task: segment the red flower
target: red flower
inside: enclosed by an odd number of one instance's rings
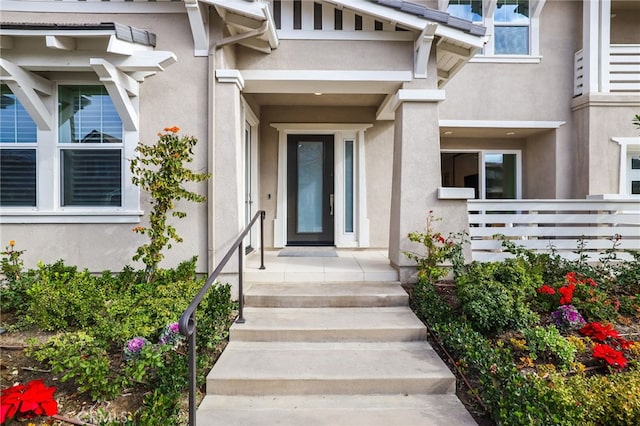
[[[596,358],[603,359],[608,364],[619,368],[623,368],[627,366],[627,361],[621,352],[617,351],[610,346],[605,344],[596,344],[593,349],[592,355]]]
[[[577,273],[575,272],[568,272],[565,276],[566,281],[571,284],[572,283],[574,284],[578,282],[578,280],[576,277]]]
[[[552,295],[556,294],[556,293],[555,289],[550,286],[545,284],[536,290],[539,294],[543,294]]]
[[[16,417],[16,415],[27,418],[43,415],[50,416],[57,414],[58,410],[57,403],[53,397],[56,387],[46,387],[42,380],[34,380],[25,385],[16,385],[2,390],[0,395],[2,400],[0,404],[0,423],[4,423],[6,419],[11,419]]]
[[[612,325],[604,325],[598,322],[593,322],[584,326],[580,331],[583,335],[591,337],[596,340],[603,342],[609,337],[616,339],[621,339],[619,333],[614,329]]]
[[[571,283],[570,284],[563,286],[558,290],[559,292],[562,296],[560,300],[560,304],[562,305],[567,304],[571,304],[574,290],[575,290],[575,284]]]

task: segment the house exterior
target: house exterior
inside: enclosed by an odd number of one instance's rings
[[[640,3],[630,0],[413,0],[333,0],[37,1],[1,0],[0,44],[2,92],[0,188],[0,221],[3,244],[14,239],[28,265],[60,259],[96,271],[122,268],[145,238],[130,230],[147,221],[149,198],[132,185],[128,164],[138,141],[153,143],[164,127],[178,126],[182,133],[198,137],[193,169],[213,174],[212,180],[192,188],[209,199],[205,204],[185,205],[187,219],[174,223],[184,242],[167,251],[166,267],[198,254],[198,272],[210,272],[257,210],[266,210],[265,248],[275,249],[291,245],[334,245],[339,248],[388,248],[390,263],[409,281],[414,264],[401,253],[410,248],[407,233],[423,229],[429,211],[444,219],[438,226],[444,233],[468,228],[467,199],[542,199],[631,198],[640,196],[640,137],[631,120],[640,109]],[[255,232],[246,241],[256,248]]]

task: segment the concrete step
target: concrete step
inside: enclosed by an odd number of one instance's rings
[[[399,282],[324,282],[322,283],[256,283],[251,285],[245,293],[245,305],[256,307],[376,307],[393,306],[408,306],[408,295]]]
[[[230,330],[230,341],[305,341],[314,342],[347,341],[414,341],[426,339],[426,327],[413,313],[408,306],[399,307],[361,308],[261,308],[247,307],[244,312],[245,324],[233,324]]]
[[[474,420],[454,394],[426,395],[338,395],[276,396],[226,396],[210,395],[205,397],[197,414],[197,425],[202,426],[243,426],[252,425],[325,426],[467,426],[477,425]]]
[[[334,343],[284,342],[247,342],[231,341],[207,377],[207,393],[220,395],[288,395],[329,394],[428,394],[439,394],[455,392],[455,378],[435,352],[427,342],[344,342]]]

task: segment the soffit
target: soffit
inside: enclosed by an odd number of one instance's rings
[[[565,124],[565,122],[559,121],[501,121],[449,120],[440,120],[440,134],[441,138],[448,138],[455,139],[459,138],[472,139],[523,139],[557,129]]]
[[[258,94],[246,94],[245,96],[249,101],[253,101],[260,106],[288,106],[297,107],[301,106],[310,107],[323,107],[327,106],[338,107],[372,107],[376,108],[381,104],[386,95],[378,94],[354,94],[347,96],[340,94],[322,94],[318,95],[312,94],[289,94],[267,93],[260,93]]]

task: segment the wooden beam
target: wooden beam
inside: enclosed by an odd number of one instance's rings
[[[62,50],[68,51],[76,49],[76,42],[73,37],[46,35],[45,38],[46,46],[51,49]]]
[[[470,49],[454,45],[443,40],[437,44],[438,51],[456,56],[460,58],[466,59],[472,56]]]
[[[427,65],[435,32],[438,26],[437,24],[432,23],[428,23],[416,40],[414,44],[414,78],[427,78]]]
[[[40,93],[44,95],[52,95],[54,90],[52,82],[32,72],[23,69],[11,62],[3,58],[0,58],[0,80],[6,83],[37,125],[40,130],[52,130],[53,114],[51,108],[53,102],[44,102]]]
[[[194,56],[207,56],[209,52],[209,29],[207,15],[208,11],[208,7],[201,7],[198,0],[185,0],[184,2],[186,8],[191,30],[194,43]]]
[[[138,127],[138,114],[130,96],[138,96],[138,82],[133,79],[119,70],[112,64],[102,58],[91,58],[90,62],[91,66],[98,75],[100,80],[104,85],[123,123],[124,127],[127,131],[137,131]]]

